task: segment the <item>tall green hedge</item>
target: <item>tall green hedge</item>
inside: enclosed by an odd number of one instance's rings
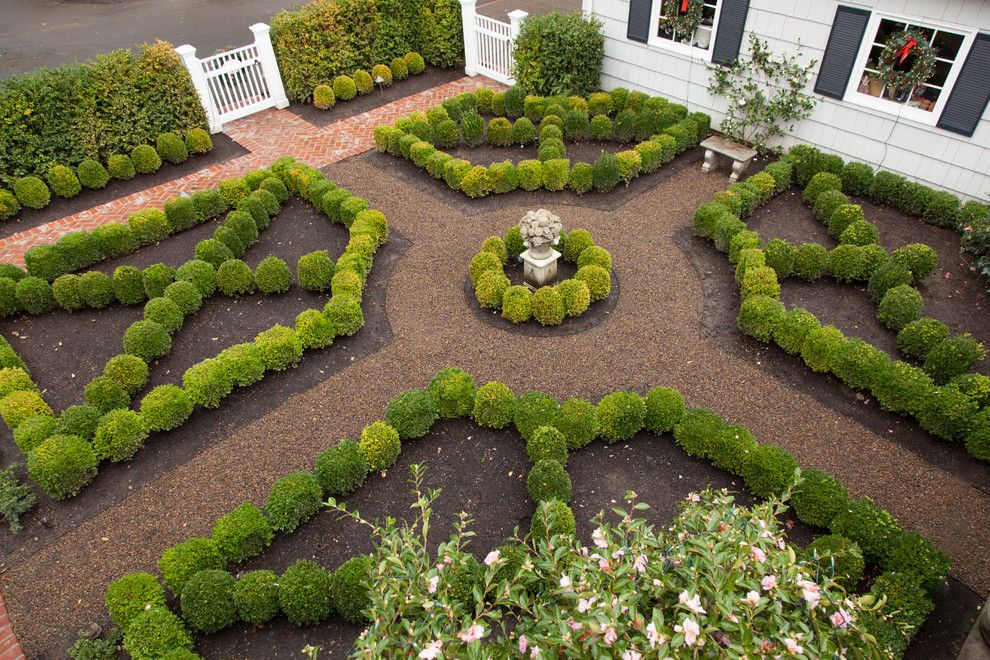
[[[463,43],[459,4],[457,0],[316,0],[299,8],[279,12],[271,20],[273,44],[287,95],[294,101],[308,102],[315,86],[331,82],[337,75],[350,75],[355,69],[370,69],[372,65],[390,61],[411,51],[420,52],[426,61],[435,66],[452,66],[463,58]]]
[[[604,54],[604,39],[601,22],[595,17],[585,18],[579,13],[564,13],[553,12],[545,15],[533,15],[524,19],[514,46],[514,76],[518,84],[529,94],[546,96],[563,95],[587,96],[601,87],[599,80]]]
[[[167,42],[140,45],[137,57],[129,50],[116,51],[83,63],[75,63],[7,78],[0,83],[0,180],[8,184],[15,178],[31,174],[43,177],[51,166],[57,164],[75,166],[88,157],[105,163],[112,154],[129,153],[138,144],[154,144],[159,134],[170,131],[183,133],[195,127],[206,127],[205,113],[184,65]]]

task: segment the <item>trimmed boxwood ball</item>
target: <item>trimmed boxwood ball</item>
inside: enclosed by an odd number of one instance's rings
[[[236,582],[235,578],[225,570],[211,569],[198,572],[189,579],[183,588],[181,596],[181,611],[184,619],[194,631],[207,634],[214,633],[234,623],[237,619],[237,610],[233,598]]]
[[[15,315],[19,310],[19,305],[16,298],[16,283],[13,279],[6,277],[0,277],[0,317],[6,318]]]
[[[333,575],[330,590],[333,609],[346,620],[355,624],[366,624],[371,622],[365,612],[371,605],[370,592],[371,572],[375,565],[370,555],[360,555],[350,559],[341,565]]]
[[[254,342],[258,349],[266,369],[273,371],[282,371],[297,365],[301,359],[303,353],[302,342],[294,330],[281,325],[276,325],[271,328],[258,334],[255,338]]]
[[[204,297],[212,295],[216,288],[216,267],[209,262],[198,258],[189,261],[185,263],[176,270],[175,277],[176,281],[184,281],[192,283]],[[197,252],[199,249],[200,244],[197,244]]]
[[[120,628],[125,629],[131,621],[148,608],[166,605],[164,590],[155,577],[147,572],[136,572],[124,576],[109,584],[105,596],[105,602],[111,618]]]
[[[25,176],[14,181],[12,188],[17,201],[26,208],[39,209],[46,207],[51,202],[51,192],[48,187],[40,178],[33,176]]]
[[[120,408],[127,408],[130,403],[130,397],[126,391],[111,379],[104,376],[98,376],[87,383],[84,389],[84,395],[86,402],[104,413]]]
[[[409,440],[423,437],[428,433],[434,423],[439,417],[436,404],[430,394],[418,388],[411,388],[390,400],[387,407],[386,416],[386,422],[397,431],[401,440]]]
[[[97,426],[103,414],[97,407],[87,404],[68,406],[59,416],[55,433],[65,435],[72,435],[80,437],[90,442],[95,434]]]
[[[714,434],[707,443],[706,453],[716,467],[734,474],[741,474],[751,452],[757,444],[751,432],[739,425],[724,424],[719,420]]]
[[[138,145],[131,151],[130,158],[136,172],[140,174],[150,174],[156,172],[160,167],[162,163],[162,159],[156,150],[151,145]]]
[[[16,283],[27,276],[27,274],[23,269],[11,264],[0,264],[0,278],[5,278],[11,280]]]
[[[553,426],[539,426],[533,433],[526,443],[526,451],[531,462],[536,463],[542,460],[551,460],[566,465],[568,448],[566,439],[563,433]]]
[[[612,261],[610,253],[606,250],[598,246],[592,245],[580,252],[577,260],[577,264],[579,268],[589,265],[597,265],[607,271],[611,269]]]
[[[99,189],[105,187],[110,178],[110,176],[107,171],[100,162],[92,159],[84,159],[79,164],[77,170],[80,183],[85,187],[89,189]]]
[[[365,458],[369,471],[379,471],[390,467],[398,457],[401,449],[401,443],[398,431],[384,422],[379,421],[365,427],[361,433],[359,444],[360,449]]]
[[[517,398],[513,420],[516,429],[525,440],[529,440],[539,426],[552,426],[559,410],[559,406],[555,399],[549,395],[538,391],[531,391]]]
[[[169,224],[171,234],[172,233],[180,232],[196,226],[205,220],[191,198],[183,197],[179,196],[168,201],[162,206]]]
[[[123,338],[123,346],[124,352],[139,357],[147,362],[166,355],[171,349],[172,342],[170,333],[161,325],[155,321],[141,320],[130,325],[125,332]]]
[[[27,456],[27,473],[51,499],[60,500],[76,495],[96,476],[99,460],[91,444],[78,436],[64,435],[52,435],[29,452]],[[5,402],[17,394],[6,397]]]
[[[817,568],[816,573],[823,577],[834,580],[849,593],[853,593],[862,578],[865,568],[865,563],[859,546],[855,543],[844,537],[837,535],[826,535],[818,538],[805,547],[802,554],[804,559]],[[820,582],[826,581],[820,578]]]
[[[322,506],[322,491],[314,474],[306,471],[299,471],[280,478],[274,483],[265,504],[265,513],[274,531],[291,533],[301,524],[317,513]]]
[[[69,167],[62,165],[55,165],[48,170],[47,181],[49,186],[54,193],[60,197],[69,198],[76,196],[81,190],[82,186],[75,172]]]
[[[192,129],[186,134],[185,143],[188,153],[194,155],[206,153],[210,151],[213,147],[211,138],[208,132],[204,129],[197,127]]]
[[[933,377],[936,383],[946,383],[952,378],[968,371],[977,362],[983,359],[986,355],[985,347],[968,333],[964,333],[950,338],[943,339],[934,345],[927,353],[924,363],[924,370]]]
[[[556,288],[551,286],[542,286],[534,293],[531,299],[531,312],[534,319],[544,326],[552,326],[559,325],[564,319],[566,310],[560,295]]]
[[[965,436],[973,418],[977,412],[977,406],[967,394],[954,385],[944,385],[931,390],[928,395],[920,404],[917,416],[920,426],[934,436],[950,441],[955,441]]]
[[[233,591],[233,599],[239,619],[253,626],[258,626],[272,619],[280,610],[278,598],[279,587],[277,574],[269,570],[254,570],[245,573],[239,577]]]
[[[866,255],[862,248],[858,245],[844,244],[836,247],[829,254],[826,263],[826,269],[836,280],[847,283],[864,278],[867,260]]]
[[[147,320],[157,322],[168,332],[172,334],[179,330],[182,326],[184,321],[184,316],[180,308],[171,300],[163,296],[149,299],[144,308],[144,318]]]
[[[538,502],[530,524],[530,538],[546,540],[558,535],[573,535],[576,531],[576,521],[572,510],[566,503],[557,499],[551,499]]]
[[[644,400],[638,393],[626,391],[617,391],[609,394],[602,398],[597,407],[597,417],[601,435],[610,444],[633,437],[644,426],[646,415],[646,408]]]
[[[167,217],[163,211],[158,209],[143,209],[128,215],[127,225],[135,241],[142,246],[154,244],[168,237],[170,231]]]
[[[590,296],[592,301],[596,301],[604,299],[608,297],[611,291],[611,281],[609,272],[600,266],[592,264],[580,267],[575,274],[575,279],[583,281],[588,287]]]
[[[226,295],[231,297],[252,294],[256,288],[255,275],[248,265],[240,259],[228,259],[220,264],[216,279],[219,290]]]
[[[245,502],[226,514],[217,519],[211,535],[225,561],[238,563],[261,553],[263,549],[269,546],[275,537],[268,521],[259,509],[249,502]]]
[[[109,157],[107,161],[107,170],[110,176],[117,180],[128,180],[133,179],[136,174],[136,169],[132,160],[128,155],[122,154],[114,154]]]
[[[559,461],[543,459],[535,463],[527,476],[527,489],[533,500],[538,503],[543,501],[555,499],[568,504],[572,496],[572,482],[565,468]]]
[[[195,285],[187,281],[177,281],[168,285],[163,292],[163,297],[174,303],[183,315],[189,315],[194,313],[200,309],[202,304],[203,295]]]
[[[891,547],[891,543],[902,530],[897,522],[889,512],[873,503],[869,498],[852,500],[832,521],[830,527],[832,533],[841,535],[857,543],[867,561],[883,565]]]
[[[795,254],[794,267],[794,273],[806,281],[814,281],[818,279],[825,268],[829,255],[828,251],[822,246],[816,243],[804,243],[797,250]]]
[[[129,459],[141,449],[149,435],[149,431],[141,415],[129,409],[115,409],[105,414],[98,423],[94,437],[93,445],[98,457],[115,462],[121,462]]]
[[[79,276],[79,289],[84,301],[88,307],[95,309],[100,309],[107,306],[115,299],[115,295],[112,280],[102,272],[96,271],[88,271]]]
[[[838,358],[847,341],[842,332],[834,326],[827,325],[813,329],[807,333],[801,349],[801,356],[806,365],[816,372],[820,373],[832,371],[837,363]]]
[[[875,301],[879,301],[889,289],[899,285],[910,284],[911,280],[911,273],[902,264],[889,260],[877,267],[869,279],[868,286],[871,296]]]
[[[261,380],[264,376],[266,368],[259,349],[253,341],[230,346],[219,353],[216,357],[216,361],[219,365],[219,372],[231,385],[239,387],[246,387]]]
[[[583,254],[584,250],[594,246],[594,241],[592,235],[586,229],[575,229],[568,233],[562,251],[562,258],[566,261],[574,263],[578,261],[579,257]]]
[[[815,527],[828,528],[835,516],[846,509],[849,503],[849,496],[847,491],[841,483],[829,474],[815,468],[802,469],[802,482],[795,488],[790,502],[799,520]]]
[[[844,165],[840,174],[843,190],[852,195],[862,196],[868,194],[873,182],[874,176],[874,172],[871,166],[865,163],[851,161]]]
[[[188,152],[185,143],[179,135],[173,132],[166,132],[159,135],[156,141],[156,150],[164,161],[174,164],[184,162],[188,157]]]
[[[10,429],[15,430],[21,422],[34,415],[52,415],[52,411],[40,394],[35,391],[22,390],[13,392],[0,400],[0,416]]]
[[[95,228],[91,232],[96,241],[103,256],[108,259],[117,258],[128,254],[137,248],[137,243],[129,227],[117,222],[110,222]]]
[[[337,76],[332,82],[334,96],[343,101],[349,101],[357,95],[357,86],[354,82],[354,79],[349,76]]]
[[[463,370],[453,367],[448,367],[437,373],[432,380],[428,388],[429,396],[435,401],[438,414],[445,419],[451,419],[470,415],[474,409],[477,387],[472,377]]]
[[[261,183],[259,189],[266,190],[274,195],[279,203],[283,204],[288,201],[290,194],[288,189],[282,181],[276,177],[266,177]]]
[[[36,315],[44,314],[54,309],[56,304],[51,285],[45,280],[38,277],[30,276],[18,281],[15,288],[15,296],[19,307],[29,314]]]
[[[313,90],[313,103],[316,108],[320,110],[327,110],[333,107],[336,102],[336,97],[332,88],[326,84],[320,84]]]
[[[358,94],[363,95],[368,94],[374,90],[374,82],[369,72],[363,69],[357,69],[352,74]]]
[[[747,487],[751,492],[759,497],[768,497],[782,494],[795,479],[794,472],[799,467],[797,462],[790,453],[774,445],[758,445],[749,452],[749,456],[742,468],[742,476]]]
[[[313,625],[325,619],[330,615],[332,607],[331,595],[332,583],[331,575],[321,566],[310,560],[298,560],[285,571],[279,580],[278,597],[280,606],[290,623],[297,626]]]
[[[813,205],[819,194],[829,190],[833,190],[842,191],[842,181],[840,177],[835,174],[828,172],[820,172],[813,175],[811,179],[803,191],[802,196],[806,204]]]
[[[408,67],[404,59],[400,58],[394,58],[389,62],[389,67],[393,80],[397,81],[406,79],[409,75]]]
[[[28,454],[32,449],[40,444],[49,437],[56,434],[58,427],[58,421],[50,415],[32,415],[20,423],[13,432],[13,438],[15,443],[24,454]]]
[[[134,617],[125,630],[123,645],[133,660],[156,660],[167,657],[170,653],[179,653],[184,650],[191,653],[194,646],[193,640],[181,620],[165,606],[152,606]]]
[[[335,330],[333,324],[317,309],[306,309],[297,316],[295,322],[295,331],[304,349],[311,349],[324,348],[332,344],[335,337]]]
[[[0,399],[15,391],[32,390],[37,390],[30,376],[23,368],[17,367],[5,367],[0,370]]]
[[[188,419],[192,412],[193,405],[186,391],[177,386],[168,384],[155,387],[145,395],[140,404],[140,412],[149,430],[159,432],[171,430],[180,426]]]
[[[783,349],[792,355],[800,353],[805,339],[811,331],[820,326],[816,317],[809,311],[801,307],[795,307],[794,309],[790,309],[773,324],[773,340]]]
[[[565,314],[570,317],[575,317],[584,313],[590,305],[591,298],[589,289],[587,285],[584,281],[575,279],[569,279],[560,283],[556,287],[564,307]]]
[[[335,329],[336,336],[351,336],[364,325],[364,318],[359,299],[352,295],[333,295],[324,308],[323,313],[331,322]]]
[[[645,411],[644,426],[649,430],[655,433],[671,432],[685,414],[685,402],[683,397],[676,389],[668,387],[655,387],[650,390],[645,398]]]
[[[410,51],[405,54],[403,58],[410,74],[417,75],[423,72],[425,68],[425,63],[423,58],[419,53]]]
[[[268,256],[260,262],[255,272],[255,280],[260,291],[266,294],[284,293],[291,287],[292,279],[291,273],[285,261],[275,256]]]
[[[503,147],[510,146],[513,142],[513,128],[511,122],[507,119],[503,117],[495,117],[489,121],[487,129],[487,139],[490,145]]]
[[[766,265],[774,270],[778,279],[783,279],[789,276],[793,271],[796,248],[785,240],[779,239],[773,239],[767,243],[764,249]]]
[[[599,434],[599,426],[596,407],[588,401],[578,398],[570,398],[563,402],[552,417],[552,425],[563,435],[568,449],[576,449],[590,444]]]
[[[915,281],[924,279],[934,272],[938,262],[938,256],[934,249],[927,245],[919,243],[912,243],[897,248],[890,255],[891,260],[903,266],[910,271]]]
[[[543,180],[543,164],[538,160],[523,160],[517,164],[517,171],[519,182],[519,186],[525,190],[530,191],[538,190],[542,186]]]
[[[491,381],[477,389],[472,411],[472,415],[476,423],[481,427],[500,429],[504,428],[513,422],[516,403],[516,397],[510,388],[504,384],[496,381]]]
[[[503,263],[499,256],[489,251],[484,250],[477,253],[472,259],[469,268],[469,273],[472,283],[477,286],[482,275],[487,272],[491,271],[502,272],[503,267]]]
[[[348,270],[340,270],[335,273],[330,281],[330,289],[332,296],[345,296],[360,301],[363,290],[363,283],[360,275],[354,271]]]
[[[777,298],[765,295],[752,295],[743,299],[737,317],[737,324],[742,332],[763,342],[770,341],[775,327],[785,315],[785,308],[782,302]]]
[[[52,294],[55,301],[61,308],[71,311],[77,310],[85,306],[85,302],[79,289],[79,276],[72,274],[66,274],[58,277],[51,285]]]
[[[952,561],[928,539],[914,532],[904,532],[895,536],[891,543],[884,568],[888,571],[906,574],[915,577],[924,589],[930,594],[934,594],[946,580]]]
[[[840,206],[850,204],[849,198],[844,194],[837,190],[826,190],[818,195],[815,200],[813,206],[813,214],[819,221],[827,225],[831,217]]]
[[[910,285],[901,285],[889,289],[884,295],[877,308],[877,317],[884,326],[894,331],[899,331],[909,323],[918,319],[923,310],[924,302],[920,292]]]
[[[230,251],[235,258],[242,257],[247,248],[247,245],[238,233],[227,225],[221,225],[216,227],[213,233],[213,238],[223,243]]]
[[[221,195],[229,206],[235,206],[242,200],[250,195],[251,191],[250,188],[244,179],[240,177],[231,177],[220,182],[218,186]]]
[[[848,225],[841,233],[839,240],[841,244],[849,244],[863,246],[877,243],[879,239],[879,231],[875,224],[862,220],[858,220]]]
[[[349,494],[362,484],[369,472],[369,467],[365,456],[358,443],[342,438],[339,442],[317,456],[315,468],[315,474],[325,495],[337,497]]]
[[[120,303],[127,305],[135,305],[144,302],[146,298],[142,274],[140,270],[133,266],[124,265],[117,267],[114,271],[112,281],[115,296]]]
[[[301,256],[298,260],[296,274],[300,287],[308,291],[323,292],[330,289],[331,281],[335,272],[335,265],[326,250],[319,250]]]

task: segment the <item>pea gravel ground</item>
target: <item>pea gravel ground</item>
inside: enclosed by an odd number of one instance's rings
[[[519,393],[540,388],[560,398],[575,395],[594,399],[623,387],[643,392],[655,385],[672,385],[684,393],[690,405],[712,407],[730,421],[748,426],[762,441],[775,443],[792,452],[803,465],[823,468],[839,476],[856,496],[868,495],[892,511],[905,527],[927,535],[954,558],[954,576],[985,597],[990,590],[990,558],[984,546],[990,523],[990,502],[977,489],[773,377],[754,359],[734,353],[702,334],[703,287],[689,260],[675,242],[675,235],[689,224],[695,206],[728,183],[724,171],[705,175],[688,168],[612,212],[576,207],[551,206],[569,228],[586,227],[611,254],[623,288],[609,320],[586,332],[567,336],[534,338],[491,327],[469,310],[462,290],[464,270],[477,247],[487,235],[501,234],[529,208],[512,206],[481,213],[466,212],[440,202],[428,186],[410,186],[360,157],[328,167],[330,178],[369,200],[411,244],[389,280],[386,307],[394,341],[305,392],[287,398],[283,405],[140,489],[41,550],[9,557],[0,581],[15,628],[29,657],[53,646],[69,632],[101,617],[105,585],[128,571],[153,569],[162,549],[193,535],[208,534],[216,517],[246,499],[261,504],[275,477],[311,465],[314,455],[341,437],[357,437],[362,426],[381,417],[388,399],[406,387],[424,386],[436,371],[450,364],[469,370],[479,382],[501,379]],[[376,476],[364,488],[375,489]]]

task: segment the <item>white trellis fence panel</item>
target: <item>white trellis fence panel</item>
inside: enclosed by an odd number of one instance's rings
[[[201,99],[213,133],[221,131],[223,124],[271,107],[282,108],[289,106],[281,79],[270,38],[270,27],[262,22],[250,27],[255,37],[254,43],[202,59],[196,58],[196,49],[188,44],[175,49],[183,59]]]
[[[460,0],[462,9],[462,21],[465,49],[465,74],[472,76],[480,74],[509,85],[515,84],[512,77],[514,40],[518,36],[522,20],[528,15],[526,11],[516,10],[508,14],[511,22],[507,23],[476,13],[476,0]]]

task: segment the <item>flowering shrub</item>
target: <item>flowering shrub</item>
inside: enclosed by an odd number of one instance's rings
[[[591,547],[569,534],[527,539],[518,552],[489,551],[475,580],[473,597],[463,600],[458,577],[474,558],[466,550],[471,520],[462,512],[452,536],[431,555],[426,537],[437,490],[422,491],[422,469],[413,465],[417,517],[411,524],[375,526],[331,500],[330,506],[374,530],[376,545],[369,609],[372,623],[356,642],[354,657],[486,657],[495,650],[525,657],[633,658],[699,654],[762,657],[787,653],[812,657],[880,657],[875,639],[858,628],[860,617],[868,617],[876,598],[853,599],[833,580],[815,582],[815,566],[804,563],[784,540],[776,515],[783,511],[782,499],[748,508],[738,506],[726,491],[691,494],[668,529],[658,528],[632,514],[649,508],[628,492],[631,511],[614,510],[619,520],[611,525],[599,513]]]

